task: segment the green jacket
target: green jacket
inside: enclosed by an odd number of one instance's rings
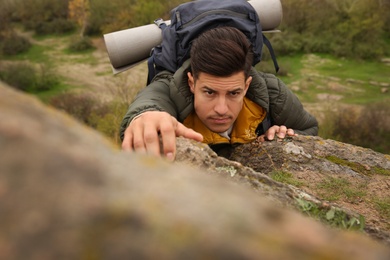
[[[296,133],[304,135],[318,135],[318,123],[316,119],[304,109],[301,103],[295,95],[287,88],[283,82],[272,74],[259,72],[252,68],[250,74],[253,79],[245,96],[265,109],[269,115],[272,125],[285,125],[286,127],[294,129]],[[193,101],[193,96],[187,82],[187,71],[189,71],[190,60],[188,60],[173,74],[167,71],[163,71],[156,76],[151,83],[140,92],[130,106],[122,122],[120,132],[121,141],[123,139],[125,130],[134,117],[146,111],[163,111],[167,112],[182,122],[194,110]]]

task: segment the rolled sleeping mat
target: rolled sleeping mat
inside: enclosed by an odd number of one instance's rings
[[[146,25],[105,34],[104,35],[104,39],[109,58],[111,63],[114,74],[124,71],[134,66],[148,58],[153,47],[159,45],[162,41],[162,36],[161,29],[155,24]],[[282,20],[282,6],[280,0],[251,0],[247,2],[250,3],[256,11],[260,19],[263,32],[275,32]],[[170,19],[164,22],[168,25],[170,24]]]

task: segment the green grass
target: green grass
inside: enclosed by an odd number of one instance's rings
[[[375,200],[374,198],[374,203],[375,207],[381,214],[384,218],[390,219],[390,198],[382,199],[380,199],[376,198]]]
[[[347,213],[339,209],[335,208],[324,208],[320,207],[314,203],[301,198],[297,198],[296,201],[299,210],[310,217],[318,220],[326,224],[336,228],[351,230],[358,230],[362,231],[365,226],[365,217],[360,215],[356,217],[348,215]]]
[[[72,31],[56,34],[46,34],[40,35],[34,34],[33,37],[35,40],[40,41],[49,40],[54,38],[57,39],[65,40],[68,38],[73,37],[78,34],[78,31],[76,30],[72,30]]]
[[[303,182],[296,179],[294,177],[291,173],[284,171],[272,171],[270,174],[270,176],[273,180],[284,183],[292,185],[298,187],[303,185]]]
[[[358,185],[358,187],[354,187],[347,179],[341,178],[328,177],[326,180],[324,180],[317,184],[317,189],[319,189],[322,197],[326,200],[331,201],[336,201],[342,198],[346,198],[349,201],[354,202],[359,200],[366,196],[366,192],[365,192],[367,184],[363,183]]]
[[[379,175],[390,176],[390,171],[389,169],[385,169],[378,167],[373,167],[373,171],[377,174]]]
[[[370,176],[374,174],[382,175],[386,176],[390,176],[390,170],[381,168],[379,167],[366,168],[366,167],[356,162],[351,162],[332,155],[331,156],[327,156],[325,159],[336,164],[348,167],[357,172],[364,175]]]
[[[280,76],[287,85],[293,81],[298,80],[302,77],[301,72],[303,65],[302,63],[303,55],[301,54],[297,55],[293,55],[278,57],[278,62],[281,70],[287,70],[288,72],[288,76]]]
[[[60,62],[70,62],[84,64],[98,65],[98,59],[93,56],[94,49],[78,52],[71,52],[68,47],[71,41],[77,36],[76,33],[68,33],[61,35],[55,35],[33,36],[33,39],[38,43],[33,44],[29,50],[20,54],[12,56],[7,56],[6,59],[12,61],[27,61],[36,64],[44,64],[51,68],[55,67]],[[44,102],[48,102],[53,97],[66,91],[73,89],[83,87],[67,83],[67,78],[61,78],[50,90],[35,92],[33,91],[29,93],[36,96]],[[62,47],[59,50],[59,46],[55,43],[60,43]],[[56,55],[55,59],[53,59],[52,55]]]
[[[371,175],[371,171],[367,169],[362,165],[358,163],[354,162],[351,162],[347,160],[331,155],[326,157],[327,160],[336,164],[349,167],[350,168],[356,172],[366,175]]]
[[[288,75],[283,74],[279,76],[290,88],[295,82],[299,89],[294,91],[303,102],[318,102],[317,94],[324,93],[343,96],[340,102],[352,104],[365,104],[377,102],[390,99],[390,95],[381,93],[381,86],[372,84],[373,81],[381,83],[390,83],[390,67],[387,65],[378,61],[372,61],[350,60],[333,57],[329,55],[315,54],[315,59],[305,66],[309,56],[307,55],[298,55],[278,57],[280,67],[288,70]],[[338,86],[336,89],[332,88],[332,84]],[[317,75],[309,77],[309,73]]]
[[[324,64],[317,67],[321,74],[330,75],[334,75],[339,78],[344,79],[352,78],[357,80],[368,81],[390,82],[389,76],[390,72],[390,67],[382,63],[376,61],[337,59],[331,56],[327,55],[321,55],[322,57],[327,59],[329,61]]]
[[[70,43],[76,36],[72,34],[68,34],[64,35],[56,35],[34,36],[34,38],[39,42],[43,42],[55,38],[55,42],[60,42],[65,46],[60,51],[62,56],[65,61],[70,59],[76,63],[88,63],[93,65],[98,64],[98,60],[93,56],[94,49],[84,51],[76,52],[71,51],[68,47]],[[46,43],[44,44],[33,44],[31,48],[26,52],[16,55],[7,57],[7,59],[12,60],[27,60],[34,63],[52,63],[53,61],[51,57],[47,53],[50,51],[54,51],[57,46],[52,46]]]
[[[33,44],[31,48],[26,52],[16,55],[9,57],[6,59],[18,61],[19,60],[27,60],[34,63],[46,63],[46,64],[51,62],[50,58],[45,52],[51,48],[53,47],[48,47],[35,44]]]
[[[36,96],[45,103],[48,103],[51,98],[56,96],[69,90],[74,89],[77,87],[75,86],[64,83],[64,81],[60,81],[60,83],[54,86],[50,90],[46,91],[42,91],[37,93],[30,93]]]

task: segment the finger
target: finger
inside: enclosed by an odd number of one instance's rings
[[[150,124],[145,124],[143,134],[143,138],[144,146],[148,154],[151,154],[155,156],[160,156],[160,143],[158,133],[158,128],[160,128],[152,123],[148,123]]]
[[[132,143],[134,151],[141,153],[146,153],[146,148],[144,140],[144,125],[139,123],[138,124],[134,124],[130,127],[132,127],[133,137],[133,143]]]
[[[129,128],[125,130],[124,137],[122,144],[122,150],[127,151],[132,151],[133,149],[133,138],[132,134],[131,129],[130,130]]]
[[[293,129],[289,128],[287,131],[287,135],[292,136],[296,136],[296,135]]]
[[[287,131],[287,127],[283,125],[281,126],[280,126],[278,131],[277,133],[277,137],[282,138],[282,139],[285,138]]]
[[[269,140],[273,140],[277,131],[279,130],[279,126],[273,126],[267,130],[266,134],[266,138]]]
[[[165,121],[163,121],[167,123],[162,124],[160,131],[162,140],[163,152],[163,153],[168,160],[173,161],[175,157],[176,151],[176,137],[175,128],[176,120],[172,116],[172,120]]]
[[[204,141],[203,140],[203,135],[197,132],[192,129],[186,127],[182,124],[178,122],[177,124],[176,131],[176,135],[179,136],[185,137],[185,138],[194,140],[200,142]]]
[[[261,136],[257,137],[257,140],[261,142],[265,142],[265,135],[259,135]]]

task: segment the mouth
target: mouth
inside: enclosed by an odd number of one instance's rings
[[[231,118],[229,117],[222,117],[224,118],[216,117],[212,117],[208,119],[215,124],[226,124],[230,122],[231,120]]]

